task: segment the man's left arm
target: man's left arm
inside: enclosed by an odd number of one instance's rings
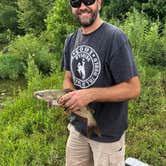
[[[77,90],[67,94],[61,98],[61,102],[68,101],[66,102],[65,103],[65,107],[69,107],[73,112],[88,104],[92,102],[119,102],[124,101],[138,97],[140,93],[140,82],[138,76],[135,76],[124,82],[123,82],[111,87],[97,88],[93,88]]]

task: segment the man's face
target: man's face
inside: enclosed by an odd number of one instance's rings
[[[81,2],[81,6],[76,8],[73,8],[72,6],[72,12],[73,14],[82,26],[83,27],[88,27],[92,25],[95,21],[99,14],[99,12],[101,5],[98,1],[99,0],[96,0],[94,3],[94,4],[86,6],[83,2]]]

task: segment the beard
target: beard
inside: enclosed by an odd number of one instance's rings
[[[92,25],[95,21],[99,13],[98,6],[97,7],[95,11],[94,11],[90,9],[80,10],[77,11],[75,15],[75,17],[78,21],[82,27],[88,27]],[[83,16],[81,15],[85,13],[86,14],[88,14],[88,16]]]

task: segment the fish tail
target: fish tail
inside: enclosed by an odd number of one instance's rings
[[[94,126],[92,127],[87,129],[87,136],[89,137],[93,134],[95,133],[98,137],[101,137],[101,133],[99,127],[98,126]]]

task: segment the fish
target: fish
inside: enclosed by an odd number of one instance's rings
[[[44,90],[36,91],[34,92],[34,96],[38,99],[42,100],[46,102],[47,102],[49,108],[54,106],[57,107],[62,107],[63,109],[62,105],[58,104],[60,103],[58,102],[61,97],[66,94],[73,91],[72,89],[46,89]],[[77,111],[74,112],[75,115],[81,120],[86,122],[87,128],[87,133],[86,133],[89,138],[94,132],[98,137],[101,137],[101,133],[97,123],[93,115],[94,111],[94,110],[87,105],[83,107]],[[71,111],[67,108],[64,108],[64,111]]]

